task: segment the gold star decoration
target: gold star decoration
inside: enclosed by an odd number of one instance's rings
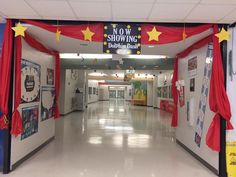
[[[225,40],[228,41],[230,37],[230,33],[223,28],[222,28],[220,32],[214,35],[217,37],[218,37],[219,41],[219,43],[220,43]]]
[[[152,31],[147,32],[147,33],[149,37],[149,41],[152,41],[153,40],[158,42],[159,40],[159,36],[163,33],[158,31],[157,31],[156,27],[153,27]]]
[[[185,41],[187,37],[186,31],[184,30],[182,34],[182,40]]]
[[[23,26],[22,26],[20,22],[18,22],[15,27],[12,27],[12,30],[15,31],[15,37],[19,36],[23,36],[24,37],[25,36],[25,32],[27,28]]]
[[[90,30],[88,26],[86,29],[87,30],[82,30],[82,32],[84,36],[84,40],[92,41],[92,38],[95,33]]]
[[[60,39],[61,31],[60,32],[59,28],[57,28],[56,35],[56,39],[59,43]]]

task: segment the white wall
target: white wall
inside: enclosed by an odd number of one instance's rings
[[[214,115],[209,108],[209,94],[208,94],[206,111],[204,120],[202,137],[200,149],[197,145],[194,140],[195,136],[196,123],[198,114],[198,110],[201,92],[202,84],[203,82],[204,70],[206,59],[207,46],[200,49],[194,51],[187,57],[179,61],[179,69],[178,74],[179,80],[185,80],[185,105],[182,107],[178,106],[178,126],[176,130],[176,138],[182,143],[199,156],[211,165],[216,169],[218,169],[218,153],[213,151],[209,149],[205,142],[206,133]],[[197,56],[197,63],[198,61],[197,70],[197,75],[193,77],[195,77],[195,92],[190,92],[190,78],[192,78],[188,76],[188,59],[194,57]],[[194,100],[194,105],[191,109],[194,114],[193,127],[187,120],[187,101],[193,98]]]
[[[22,140],[21,141],[21,136],[16,137],[12,136],[11,153],[11,165],[15,164],[15,163],[34,150],[49,139],[55,136],[55,122],[53,118],[43,121],[41,121],[41,95],[40,98],[40,102],[29,103],[21,104],[19,108],[19,112],[21,113],[21,109],[24,107],[36,106],[40,106],[39,107],[38,132]],[[47,68],[54,69],[55,72],[55,60],[53,57],[37,51],[33,49],[26,44],[25,43],[23,39],[22,41],[23,43],[22,58],[36,63],[40,65],[41,65],[41,86],[46,86],[46,78]]]
[[[160,74],[157,76],[157,86],[155,90],[156,93],[157,91],[157,87],[170,86],[171,86],[172,77],[173,71],[167,71],[167,72]],[[157,97],[157,107],[160,108],[160,101],[163,100],[167,100],[171,101],[174,99],[170,98]],[[166,80],[166,84],[164,85],[165,80]]]
[[[92,94],[94,93],[90,94],[87,94],[88,98],[88,103],[98,102],[97,101],[99,100],[99,91],[97,96],[97,94]],[[98,81],[99,82],[98,80],[88,80],[88,87],[90,87],[94,88],[99,89]]]
[[[148,81],[147,84],[147,106],[153,106],[153,81]]]

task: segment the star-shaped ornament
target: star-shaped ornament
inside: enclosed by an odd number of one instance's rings
[[[91,31],[90,30],[88,26],[86,29],[87,30],[82,30],[82,32],[84,36],[84,40],[92,41],[92,38],[95,33]]]
[[[153,40],[158,42],[159,40],[159,36],[163,33],[158,31],[157,31],[156,27],[153,27],[152,31],[147,32],[147,33],[149,37],[149,41],[153,41]]]
[[[22,26],[20,22],[18,22],[15,27],[12,27],[12,30],[15,31],[15,37],[19,36],[23,36],[24,37],[25,36],[25,32],[27,28],[23,26]]]
[[[57,28],[56,35],[56,39],[59,43],[60,39],[61,31],[60,32],[59,28]]]
[[[230,35],[229,31],[226,31],[223,27],[220,32],[214,35],[217,37],[218,37],[219,41],[219,43],[220,43],[225,40],[228,41],[230,37]]]

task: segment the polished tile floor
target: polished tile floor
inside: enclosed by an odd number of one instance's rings
[[[170,114],[148,107],[138,107],[130,105],[129,103],[121,100],[115,100],[108,102],[101,102],[90,104],[88,109],[84,113],[80,112],[72,113],[56,121],[56,139],[51,143],[19,167],[8,176],[15,177],[195,177],[211,177],[216,176],[175,143],[175,138],[174,130],[170,128]]]

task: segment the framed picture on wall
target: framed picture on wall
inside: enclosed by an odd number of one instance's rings
[[[22,108],[22,121],[23,133],[21,135],[21,140],[23,140],[29,137],[38,132],[38,122],[39,110],[39,106],[34,106],[30,107]]]
[[[89,95],[92,95],[92,87],[89,87]]]
[[[47,68],[47,80],[46,78],[47,82],[47,85],[54,85],[54,70],[52,69]]]

